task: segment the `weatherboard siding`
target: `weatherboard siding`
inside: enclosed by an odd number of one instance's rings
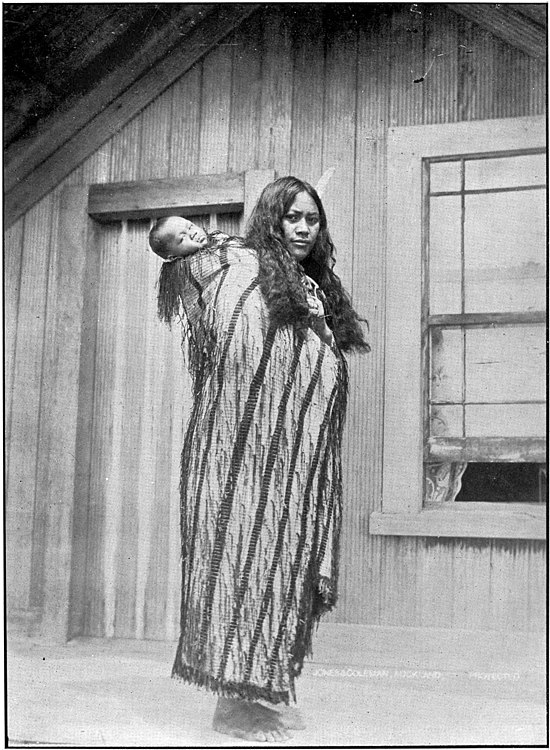
[[[25,632],[38,632],[51,604],[44,569],[58,540],[51,527],[55,514],[48,486],[56,468],[49,466],[47,436],[55,433],[55,409],[52,405],[54,326],[66,303],[64,287],[55,284],[55,269],[64,250],[59,240],[59,196],[64,186],[259,168],[292,173],[315,184],[325,169],[337,167],[324,199],[339,257],[337,265],[359,311],[369,319],[372,353],[351,359],[350,410],[346,428],[344,461],[345,503],[339,606],[329,617],[333,621],[389,625],[530,630],[543,628],[545,545],[540,542],[369,536],[369,513],[380,508],[384,339],[386,129],[395,126],[542,114],[545,100],[545,65],[501,42],[443,5],[425,6],[421,15],[404,6],[391,9],[369,8],[361,19],[356,11],[264,6],[115,134],[9,230],[6,246],[7,556],[11,617]],[[73,571],[70,622],[71,634],[167,639],[176,637],[179,602],[177,439],[165,447],[158,422],[180,423],[183,418],[181,403],[167,409],[166,393],[181,387],[183,375],[177,370],[179,332],[160,331],[156,321],[141,319],[140,301],[153,293],[156,266],[146,259],[144,222],[129,222],[125,228],[107,224],[99,231],[96,249],[103,274],[95,320],[83,322],[94,334],[98,358],[107,364],[94,375],[92,417],[92,462],[88,479],[56,477],[56,491],[69,498],[76,492],[74,557],[85,569]],[[114,382],[137,407],[132,413],[117,411],[111,395]],[[143,353],[151,349],[167,363],[159,379]],[[146,489],[150,471],[164,491],[152,498]],[[121,319],[139,321],[125,339],[119,332]],[[84,275],[85,312],[94,309]],[[125,492],[138,474],[139,493]],[[73,421],[77,424],[76,399],[69,399]],[[65,387],[78,391],[77,372]]]

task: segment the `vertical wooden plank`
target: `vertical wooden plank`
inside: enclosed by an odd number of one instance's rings
[[[430,8],[429,13],[424,13],[425,25],[424,43],[425,51],[423,80],[417,84],[423,91],[424,103],[424,124],[451,122],[457,121],[457,92],[458,78],[457,74],[459,42],[457,32],[457,24],[458,16],[444,5],[433,4]]]
[[[104,561],[103,573],[104,595],[104,633],[106,637],[113,637],[115,633],[117,584],[117,558],[120,553],[119,548],[122,544],[121,533],[123,474],[123,457],[122,452],[124,409],[124,378],[127,365],[125,346],[125,325],[131,312],[124,294],[119,287],[121,281],[129,270],[126,247],[128,231],[127,222],[123,221],[121,232],[114,262],[118,272],[105,280],[109,287],[111,305],[109,309],[113,331],[113,380],[105,384],[108,390],[107,394],[112,406],[112,419],[105,485],[105,516],[103,557]]]
[[[533,541],[526,544],[528,559],[528,571],[527,575],[528,589],[528,630],[533,631],[545,631],[547,626],[548,589],[547,570],[547,550],[546,543]]]
[[[156,496],[155,477],[155,465],[158,458],[158,446],[155,437],[157,429],[161,429],[159,407],[159,385],[163,381],[165,368],[162,353],[162,346],[151,296],[160,264],[151,258],[146,271],[147,287],[142,290],[146,320],[142,322],[146,332],[145,344],[148,355],[144,365],[144,387],[141,405],[142,415],[137,483],[137,500],[138,526],[136,594],[135,610],[136,624],[135,637],[142,640],[146,633],[146,609],[162,607],[162,591],[149,591],[152,601],[147,601],[147,583],[151,572],[154,517],[166,506],[163,500]],[[164,444],[160,447],[163,454],[163,463],[168,452],[168,445]],[[146,304],[146,298],[149,290],[149,305]]]
[[[4,320],[5,386],[6,390],[5,445],[9,447],[11,439],[11,421],[15,366],[15,360],[17,325],[23,249],[24,218],[22,218],[8,228],[5,235],[4,252]],[[9,477],[9,450],[5,455],[6,466],[5,467],[6,477]]]
[[[388,119],[389,65],[387,40],[389,33],[389,18],[382,14],[364,20],[358,30],[357,110],[356,129],[356,155],[354,169],[354,199],[353,214],[354,236],[351,292],[355,309],[369,320],[370,329],[368,335],[372,350],[369,354],[350,357],[350,382],[348,412],[343,450],[344,484],[347,501],[344,518],[342,555],[348,562],[351,577],[342,584],[352,621],[377,624],[380,617],[381,578],[380,561],[388,540],[368,534],[368,515],[380,507],[382,447],[383,355],[385,259],[385,213],[386,157],[385,132]]]
[[[325,84],[324,70],[325,66],[324,46],[325,34],[322,17],[322,5],[307,5],[300,8],[300,23],[294,23],[292,45],[295,51],[292,108],[292,138],[290,158],[290,172],[297,177],[306,180],[315,185],[322,174],[323,107]]]
[[[390,114],[390,126],[397,126],[422,124],[423,112],[423,99],[422,86],[413,82],[424,75],[423,32],[423,13],[427,11],[423,6],[420,14],[417,8],[407,5],[398,5],[392,14],[391,21],[392,26],[391,35],[388,39],[391,51]]]
[[[234,45],[225,42],[207,55],[203,62],[200,137],[199,172],[204,174],[213,173],[222,173],[226,171],[228,159],[232,69]]]
[[[357,59],[357,28],[352,16],[336,6],[325,6],[325,28],[330,29],[326,47],[324,126],[323,131],[323,171],[334,167],[335,171],[324,193],[323,202],[327,215],[329,229],[337,251],[336,271],[347,289],[351,289],[353,257],[353,229],[352,214],[354,202],[354,189]]]
[[[493,36],[470,22],[460,18],[458,28],[459,34],[458,73],[459,77],[458,90],[458,119],[467,121],[494,117],[492,102],[493,96],[493,83],[495,75],[494,66],[494,49],[495,41]]]
[[[510,542],[512,549],[512,569],[510,572],[510,578],[512,590],[512,595],[509,605],[513,619],[513,630],[518,631],[527,632],[530,626],[529,587],[525,585],[529,575],[529,544],[519,540],[514,540]],[[505,622],[502,622],[502,630],[511,630],[507,626]]]
[[[136,636],[159,639],[164,637],[168,580],[168,537],[171,472],[172,430],[170,408],[175,395],[172,388],[167,387],[167,373],[173,368],[172,353],[168,345],[170,336],[175,335],[172,330],[158,320],[156,313],[156,293],[155,286],[161,266],[159,259],[153,256],[145,269],[142,291],[142,306],[146,319],[144,325],[149,357],[144,364],[142,407],[143,418],[140,439],[140,467],[138,475],[138,537],[140,541],[137,558]]]
[[[529,111],[530,93],[528,84],[529,76],[530,58],[524,53],[499,40],[495,41],[495,69],[499,71],[493,82],[494,92],[493,117],[515,117],[520,116]]]
[[[216,218],[217,228],[224,233],[231,235],[242,235],[243,215],[240,211],[231,213],[218,214]]]
[[[170,337],[180,338],[178,329],[172,331],[155,319],[153,305],[151,303],[151,319],[155,326],[152,330],[154,337],[158,340],[161,366],[152,373],[152,402],[154,406],[152,417],[152,442],[155,458],[152,468],[149,503],[153,509],[150,524],[150,554],[144,600],[144,634],[147,638],[164,639],[167,629],[167,620],[173,621],[173,610],[169,614],[168,601],[173,601],[179,585],[174,581],[174,592],[169,591],[171,561],[170,556],[171,532],[170,525],[171,509],[179,497],[177,474],[172,476],[172,444],[177,443],[181,450],[183,441],[173,421],[175,401],[183,398],[174,385],[174,369],[178,362],[174,357]],[[156,269],[152,269],[152,281],[156,275]]]
[[[547,66],[546,61],[529,59],[529,63],[527,87],[529,94],[529,104],[528,111],[524,114],[535,115],[545,114],[546,110],[547,96]]]
[[[420,607],[421,603],[417,594],[419,587],[418,580],[420,573],[418,564],[420,541],[415,538],[401,537],[387,537],[384,552],[384,561],[381,569],[380,618],[380,624],[396,626],[415,626],[420,624]]]
[[[166,611],[164,639],[169,640],[174,640],[179,632],[180,599],[182,582],[181,575],[180,505],[179,498],[179,471],[181,451],[183,444],[184,423],[183,408],[183,399],[178,397],[177,381],[182,382],[176,376],[173,382],[173,391],[175,395],[172,411],[173,434],[170,449],[170,484],[168,489],[169,509],[168,559],[167,582]]]
[[[72,566],[70,588],[69,637],[82,636],[86,631],[88,608],[88,600],[92,594],[87,585],[87,574],[89,539],[94,533],[93,525],[94,515],[92,510],[94,501],[92,480],[94,476],[92,454],[94,421],[99,415],[94,416],[95,364],[98,330],[98,313],[100,278],[101,244],[99,225],[90,222],[86,249],[83,293],[77,426],[75,453],[75,474],[72,542]]]
[[[140,160],[138,172],[138,179],[149,179],[167,177],[169,173],[169,168],[170,152],[169,154],[172,96],[171,91],[166,91],[152,102],[139,116],[141,120],[141,129]]]
[[[41,490],[44,494],[45,517],[44,550],[41,561],[43,570],[43,586],[40,594],[43,605],[41,635],[63,641],[68,637],[69,615],[69,595],[72,558],[72,533],[78,400],[78,388],[85,260],[87,248],[88,217],[86,212],[87,188],[69,187],[60,196],[60,218],[55,269],[55,284],[50,285],[49,293],[55,293],[53,349],[49,385],[48,409],[44,414],[44,429],[40,430],[45,470]]]
[[[170,400],[171,438],[170,462],[169,509],[168,578],[165,632],[165,637],[170,640],[176,639],[179,633],[180,605],[182,580],[181,575],[180,497],[179,491],[180,469],[180,458],[183,445],[184,432],[192,409],[192,386],[190,376],[183,359],[180,342],[181,332],[179,328],[174,328],[169,335],[167,360],[172,363],[171,376],[166,382],[172,396]]]
[[[292,116],[293,70],[290,19],[280,6],[275,9],[265,6],[262,16],[263,37],[260,47],[262,51],[261,92],[259,148],[259,167],[273,169],[282,176],[290,173],[290,151]]]
[[[121,275],[119,244],[120,224],[103,224],[97,235],[97,241],[100,261],[95,372],[90,454],[91,458],[90,481],[87,522],[86,569],[83,634],[102,637],[107,634],[105,626],[105,605],[106,587],[113,591],[113,584],[106,580],[114,572],[106,567],[105,554],[110,548],[113,532],[112,527],[113,519],[107,520],[107,505],[108,483],[118,481],[110,472],[115,408],[113,401],[113,386],[116,370],[116,341],[119,322],[116,313],[116,301],[119,296],[119,286]],[[108,616],[112,617],[112,597]],[[111,523],[111,532],[109,537],[107,523]],[[116,503],[116,499],[111,491],[111,499]]]
[[[135,638],[138,544],[138,522],[139,506],[136,479],[140,470],[140,458],[139,449],[143,417],[143,397],[145,386],[146,359],[149,355],[146,336],[147,312],[143,305],[143,290],[147,282],[147,267],[153,254],[146,253],[148,222],[129,221],[120,251],[123,255],[123,262],[128,272],[124,274],[119,293],[125,298],[126,315],[120,322],[123,349],[120,398],[121,402],[120,489],[120,527],[116,560],[116,596],[115,637]]]
[[[258,150],[261,96],[261,30],[259,14],[255,14],[243,22],[239,28],[228,40],[234,47],[229,140],[228,171],[239,171],[258,168]]]
[[[7,448],[10,470],[6,488],[6,568],[8,572],[7,601],[9,615],[16,616],[17,612],[28,612],[33,534],[41,379],[45,324],[48,253],[43,251],[48,245],[50,233],[52,201],[50,196],[40,201],[25,217],[19,310],[17,321],[10,444]]]
[[[490,554],[490,625],[492,629],[512,632],[516,630],[527,631],[528,609],[528,588],[525,584],[525,579],[521,580],[521,574],[526,572],[521,558],[525,557],[524,543],[513,540],[492,540]]]
[[[450,627],[452,623],[452,604],[454,591],[452,541],[435,538],[426,538],[420,543],[417,558],[418,564],[418,581],[417,590],[419,594],[420,618],[419,625],[427,627]]]
[[[452,627],[462,629],[485,630],[491,627],[489,615],[490,553],[490,544],[489,540],[465,539],[457,539],[454,544],[453,579],[453,604]]]
[[[84,161],[81,166],[81,179],[82,183],[87,184],[100,182],[103,183],[109,180],[111,160],[111,141],[107,141],[95,152]]]
[[[114,182],[135,180],[138,176],[139,166],[139,157],[141,141],[141,127],[142,121],[140,115],[131,120],[128,124],[112,137],[110,144],[111,150],[110,181]]]
[[[79,165],[64,179],[62,183],[59,184],[57,189],[61,189],[67,186],[74,186],[83,184],[83,172],[82,165]]]
[[[197,64],[182,77],[171,87],[172,95],[170,138],[169,176],[178,177],[197,174],[199,167],[199,143],[201,96],[202,64]]]
[[[48,257],[48,267],[45,294],[45,307],[43,353],[41,368],[40,399],[38,422],[38,437],[36,471],[36,493],[34,505],[33,540],[31,563],[31,578],[30,601],[31,606],[42,611],[44,602],[43,598],[46,572],[45,567],[46,550],[48,543],[47,533],[49,505],[48,496],[50,465],[49,449],[51,444],[50,434],[56,407],[55,403],[56,353],[55,348],[57,305],[63,303],[64,290],[58,286],[57,269],[59,263],[57,235],[60,205],[58,190],[51,194],[50,208],[51,212],[50,233],[44,240],[44,250]]]
[[[248,170],[244,176],[244,208],[242,218],[243,227],[248,219],[259,197],[265,186],[273,180],[275,176],[273,170]]]

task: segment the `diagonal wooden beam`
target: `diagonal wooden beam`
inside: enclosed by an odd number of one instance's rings
[[[183,35],[190,33],[196,25],[202,25],[214,9],[214,5],[205,5],[197,9],[197,5],[185,5],[179,13],[162,28],[148,35],[139,45],[138,51],[126,64],[119,66],[104,78],[88,93],[75,99],[69,97],[64,105],[40,123],[36,132],[25,140],[19,141],[7,148],[4,157],[4,189],[7,193],[20,181],[71,138],[93,118],[172,50],[182,39]]]
[[[447,3],[450,9],[482,27],[509,44],[521,50],[532,57],[546,59],[547,50],[546,29],[523,14],[503,3],[499,5],[475,3]]]
[[[98,6],[104,10],[97,11],[98,5],[82,5],[74,7],[85,10],[84,19],[71,17],[70,26],[80,28],[80,34],[76,37],[72,27],[71,32],[73,39],[72,49],[56,49],[55,58],[48,67],[47,82],[35,79],[34,83],[26,83],[24,91],[24,99],[33,103],[32,108],[44,106],[57,111],[53,118],[53,125],[59,116],[59,96],[63,96],[65,104],[60,104],[63,110],[70,109],[75,100],[65,100],[72,84],[62,90],[58,90],[58,82],[66,81],[69,70],[71,79],[91,76],[87,68],[93,64],[104,54],[112,59],[115,55],[128,26],[128,9],[124,6]],[[9,122],[4,124],[4,142],[9,143],[19,139],[19,134],[28,122],[28,114],[26,110],[12,114]],[[151,13],[146,4],[135,5],[132,11],[131,23],[135,28],[146,22]],[[5,58],[11,56],[17,59],[17,40],[9,39],[10,45],[5,52]],[[51,135],[47,122],[49,118],[47,114],[40,124],[40,131]],[[103,13],[104,18],[89,18],[91,8],[97,14]],[[85,24],[99,21],[92,29],[91,33]],[[29,143],[39,133],[35,130],[28,139]],[[50,33],[51,37],[60,28],[55,26]],[[24,38],[21,43],[29,42],[29,38]],[[87,36],[83,37],[87,30]]]
[[[5,226],[9,226],[35,203],[52,189],[86,158],[92,154],[107,140],[221,41],[245,19],[259,8],[259,4],[229,4],[219,3],[186,37],[179,36],[180,43],[164,57],[153,65],[147,63],[145,72],[137,79],[131,62],[117,75],[121,76],[133,73],[133,81],[122,93],[114,85],[110,92],[107,80],[101,84],[78,104],[74,112],[78,114],[80,128],[71,127],[69,136],[64,139],[55,151],[51,153],[52,139],[47,135],[33,143],[26,155],[19,156],[17,169],[13,169],[11,164],[6,164],[4,215]],[[71,121],[73,109],[64,116],[66,123]],[[93,102],[94,116],[90,118],[88,105]],[[50,151],[45,159],[46,143]],[[101,94],[102,106],[97,106]]]
[[[518,4],[514,3],[507,6],[523,15],[525,15],[542,27],[546,28],[547,24],[548,8],[548,3],[522,3]]]
[[[162,28],[147,35],[145,39],[139,43],[138,52],[124,65],[119,66],[105,77],[87,94],[76,97],[68,96],[65,104],[61,105],[54,114],[43,119],[35,131],[28,138],[19,140],[7,148],[4,155],[4,190],[8,192],[42,162],[65,143],[118,96],[132,85],[137,79],[151,68],[182,40],[182,35],[190,32],[194,26],[204,21],[215,7],[211,5],[205,5],[197,9],[196,5],[185,5],[181,11]]]

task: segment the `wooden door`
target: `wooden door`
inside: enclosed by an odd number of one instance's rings
[[[152,221],[143,205],[139,217],[119,220],[117,215],[95,225],[93,247],[96,283],[88,286],[96,297],[96,305],[89,305],[95,324],[93,351],[81,360],[80,411],[88,410],[89,418],[80,420],[77,448],[77,474],[76,493],[69,635],[175,640],[179,630],[180,568],[179,508],[179,464],[186,420],[191,406],[191,385],[181,350],[181,331],[178,322],[169,327],[158,320],[156,312],[156,285],[162,261],[148,249],[148,234]],[[229,213],[217,202],[197,216],[177,210],[208,229],[215,227],[230,234],[241,233],[243,214],[231,201]],[[269,180],[270,174],[256,184],[256,189]],[[167,212],[154,206],[155,215]],[[101,186],[102,193],[116,186]]]

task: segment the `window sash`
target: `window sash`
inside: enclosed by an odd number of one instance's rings
[[[468,503],[466,509],[461,502],[429,509],[423,503],[424,446],[423,439],[423,358],[426,342],[423,312],[422,278],[423,266],[420,261],[423,211],[421,180],[426,159],[448,160],[469,154],[500,153],[504,150],[543,149],[546,142],[546,118],[539,116],[389,128],[387,146],[387,204],[386,319],[384,349],[384,395],[381,511],[370,514],[369,529],[371,534],[435,537],[439,536],[524,539],[546,539],[546,508],[536,504],[519,504],[514,508],[493,503]]]
[[[538,185],[465,190],[465,165],[467,160],[519,156],[544,153],[544,149],[530,149],[520,149],[424,158],[421,165],[422,194],[421,243],[421,319],[423,412],[424,462],[457,461],[546,461],[546,444],[544,439],[535,437],[485,437],[479,436],[455,437],[436,437],[432,435],[430,426],[431,408],[436,403],[430,399],[431,364],[430,359],[430,332],[433,327],[459,327],[464,330],[476,327],[546,323],[546,314],[543,310],[529,311],[464,313],[465,284],[464,273],[464,196],[470,193],[515,191],[546,186]],[[462,312],[433,315],[429,314],[430,292],[430,268],[429,245],[430,219],[430,198],[443,195],[461,195],[461,214],[460,249]],[[430,165],[444,162],[459,163],[460,171],[456,181],[461,183],[459,189],[431,192],[430,187]],[[466,403],[463,398],[460,405],[463,409]]]

